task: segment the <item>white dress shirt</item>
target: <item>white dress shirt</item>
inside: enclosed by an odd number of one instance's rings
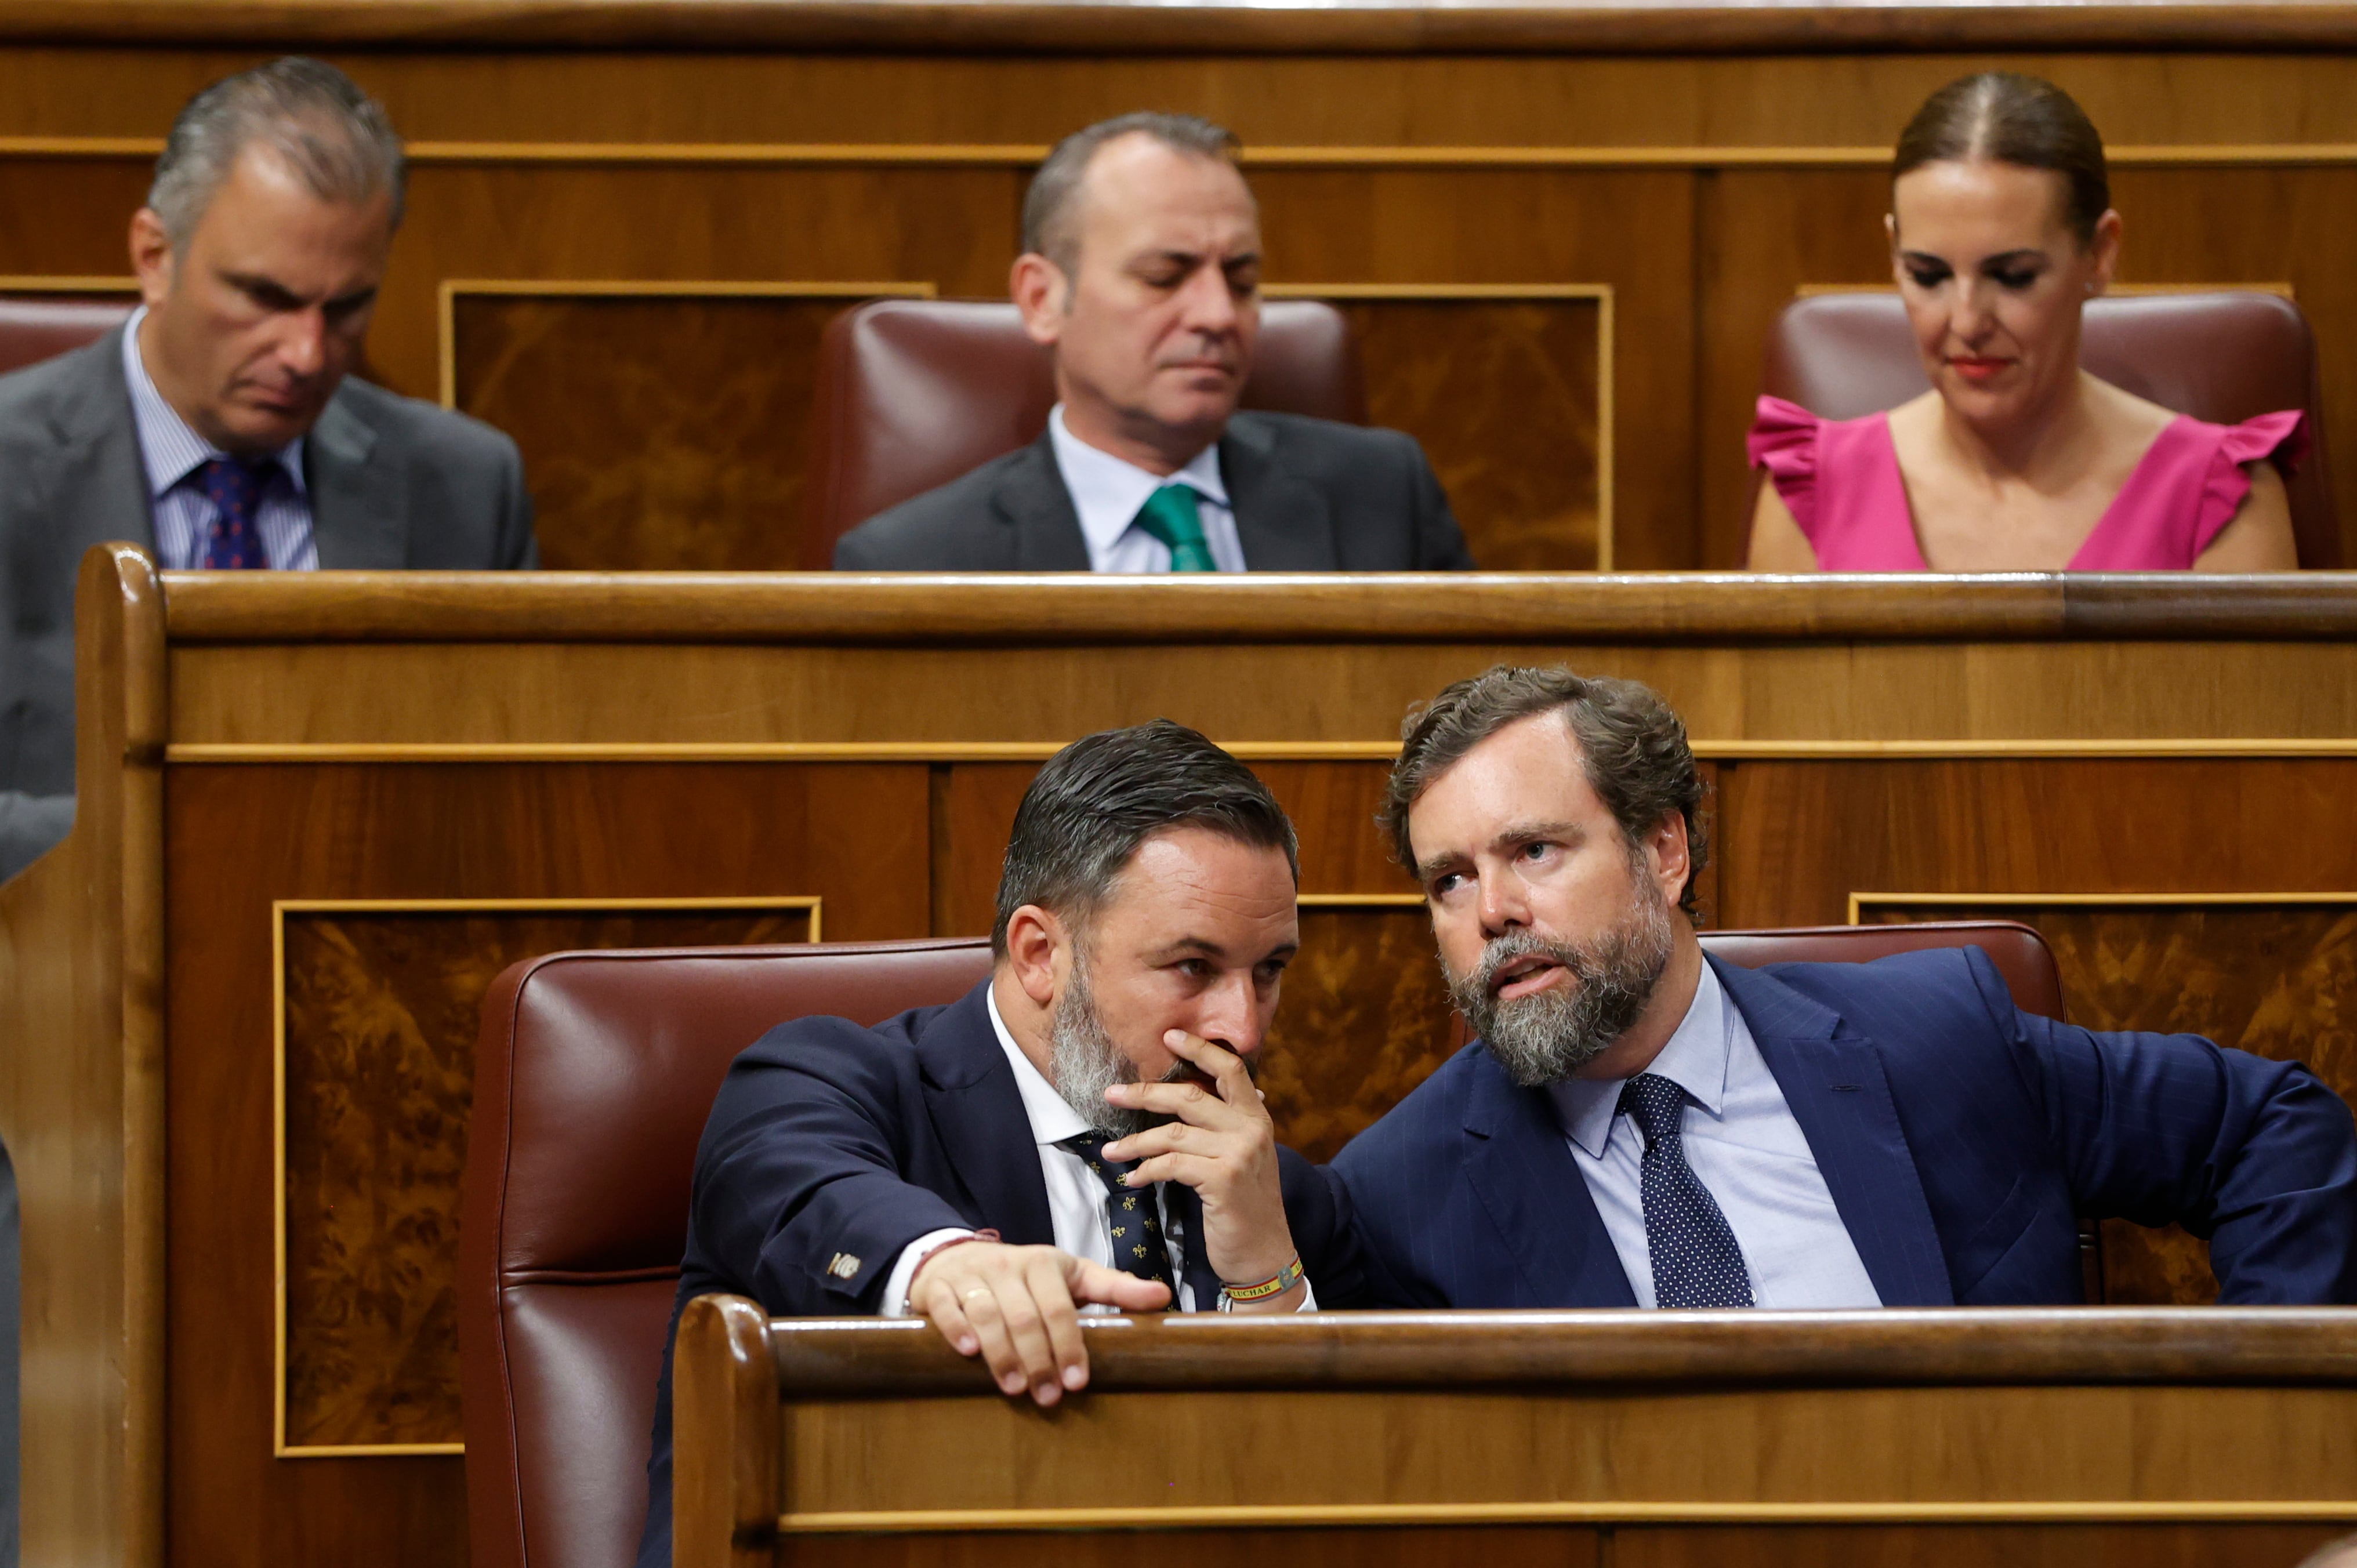
[[[1113,1268],[1109,1212],[1111,1192],[1077,1153],[1061,1145],[1061,1140],[1092,1131],[1087,1122],[1066,1102],[1015,1042],[990,991],[985,997],[993,1031],[1014,1073],[1040,1160],[1056,1248],[1070,1255]],[[963,1228],[946,1228],[920,1237],[904,1249],[884,1287],[883,1316],[908,1316],[908,1294],[916,1267],[925,1254],[944,1241],[974,1233]],[[1197,1311],[1193,1290],[1186,1278],[1184,1237],[1162,1200],[1168,1184],[1157,1184],[1154,1191],[1180,1311]],[[1315,1311],[1314,1292],[1305,1288],[1301,1311]],[[1082,1312],[1109,1313],[1118,1309],[1089,1305]],[[1222,1311],[1228,1306],[1223,1294],[1217,1305]]]
[[[1137,515],[1148,498],[1166,484],[1184,483],[1197,493],[1200,521],[1213,561],[1222,573],[1241,573],[1247,569],[1220,467],[1216,442],[1166,478],[1091,446],[1070,432],[1060,403],[1051,412],[1049,423],[1051,444],[1062,479],[1073,503],[1087,546],[1092,572],[1102,574],[1163,574],[1170,571],[1170,548],[1135,524]]]
[[[1675,1081],[1691,1097],[1683,1115],[1682,1139],[1688,1164],[1720,1208],[1743,1253],[1757,1306],[1790,1308],[1870,1307],[1882,1305],[1796,1120],[1744,1020],[1706,961],[1694,999],[1679,1027],[1646,1071]],[[1617,1113],[1623,1080],[1571,1080],[1550,1086],[1577,1162],[1641,1307],[1656,1305],[1641,1187],[1643,1137],[1631,1118]]]
[[[130,317],[123,338],[124,368],[131,396],[135,428],[148,484],[160,564],[169,569],[188,570],[200,566],[218,510],[191,477],[203,462],[231,456],[198,435],[161,394],[145,370],[138,344],[139,328],[147,313],[144,305]],[[269,567],[279,570],[317,570],[317,559],[312,513],[304,472],[305,438],[299,435],[274,455],[281,468],[264,484],[254,521]]]

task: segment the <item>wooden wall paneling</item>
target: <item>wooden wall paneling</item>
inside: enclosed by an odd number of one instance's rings
[[[1307,296],[1329,299],[1350,319],[1363,359],[1370,423],[1415,435],[1446,491],[1476,563],[1482,570],[1609,570],[1612,557],[1612,295],[1607,285],[1271,285],[1271,297]]]
[[[1460,1044],[1422,897],[1412,892],[1373,896],[1306,895],[1300,913],[1301,949],[1287,972],[1258,1077],[1281,1142],[1318,1161],[1327,1160],[1416,1087]]]
[[[799,563],[807,437],[820,337],[829,320],[865,297],[932,295],[931,283],[701,285],[479,283],[452,280],[441,285],[442,401],[502,429],[519,442],[534,498],[543,564],[548,570],[791,570]]]
[[[1612,1531],[1612,1568],[1811,1568],[1832,1563],[1849,1568],[2292,1568],[2318,1546],[2347,1534],[2345,1523],[2103,1525],[2099,1524],[1724,1527],[1621,1527]]]
[[[77,816],[70,837],[0,891],[0,1133],[16,1172],[20,1235],[19,1395],[19,1546],[23,1560],[160,1568],[164,1561],[165,1334],[163,910],[161,757],[166,701],[163,608],[152,564],[131,553],[94,549],[81,564],[77,633]]]
[[[460,1462],[451,1455],[356,1457],[296,1464],[274,1458],[274,1370],[272,906],[281,900],[759,898],[807,895],[823,898],[828,937],[868,940],[921,932],[928,914],[927,775],[922,764],[608,766],[188,767],[171,768],[165,797],[176,861],[167,885],[170,1215],[170,1550],[175,1562],[307,1561],[325,1554],[354,1565],[465,1561]],[[480,956],[457,960],[458,980],[482,973]]]
[[[1466,169],[1386,168],[1348,169],[1282,167],[1254,171],[1272,279],[1388,285],[1604,285],[1611,288],[1613,362],[1609,385],[1616,446],[1609,465],[1616,565],[1639,569],[1672,566],[1693,561],[1689,410],[1692,395],[1691,176],[1682,170]],[[1443,385],[1490,373],[1482,366],[1523,364],[1516,378],[1537,374],[1522,345],[1502,360],[1448,364]],[[1490,333],[1512,327],[1528,346],[1534,331],[1548,354],[1564,351],[1555,331],[1509,319],[1483,324]],[[1491,504],[1477,485],[1475,505],[1563,506],[1520,490]],[[1431,375],[1429,349],[1421,349],[1404,386]],[[1563,436],[1527,429],[1510,438],[1517,444]],[[1500,353],[1500,338],[1485,335],[1482,353]],[[1371,371],[1390,352],[1378,339]],[[1566,379],[1563,396],[1577,397],[1576,384]],[[1525,461],[1536,446],[1516,446]]]
[[[481,998],[508,964],[561,950],[815,941],[822,916],[817,898],[627,901],[280,901],[274,912],[278,928],[276,1114],[279,1303],[276,1451],[281,1457],[337,1457],[380,1452],[457,1452],[462,1441],[456,1306],[456,1238]]]
[[[954,1536],[868,1535],[792,1537],[780,1541],[775,1560],[780,1568],[1133,1568],[1138,1562],[1195,1557],[1207,1561],[1286,1563],[1291,1568],[1424,1568],[1426,1564],[1480,1563],[1492,1568],[1606,1568],[1599,1543],[1610,1531],[1544,1526],[1516,1528],[1420,1528],[1237,1530],[1168,1531],[973,1533]]]
[[[2352,1034],[2348,998],[2357,994],[2357,894],[2316,894],[2273,898],[2255,891],[2233,896],[2112,894],[2062,897],[1988,894],[1967,899],[1879,891],[1853,895],[1853,923],[1955,918],[2013,918],[2038,928],[2056,954],[2071,1021],[2092,1029],[2194,1034],[2271,1058],[2303,1061],[2342,1097],[2357,1106],[2357,1034]],[[2106,1303],[2201,1305],[2215,1302],[2218,1291],[2205,1243],[2173,1226],[2154,1230],[2112,1219],[2104,1226],[2102,1263]]]

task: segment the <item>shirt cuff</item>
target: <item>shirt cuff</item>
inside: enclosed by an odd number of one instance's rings
[[[890,1319],[912,1316],[908,1298],[916,1268],[927,1253],[947,1241],[974,1235],[974,1231],[963,1228],[945,1228],[923,1234],[904,1248],[885,1283],[880,1316]]]

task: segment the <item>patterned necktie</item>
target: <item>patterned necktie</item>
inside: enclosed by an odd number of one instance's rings
[[[1200,523],[1198,499],[1190,486],[1168,483],[1150,495],[1135,520],[1136,526],[1169,548],[1171,573],[1212,573],[1218,570]]]
[[[260,532],[258,516],[262,493],[267,479],[280,469],[275,457],[254,464],[230,458],[211,458],[193,471],[197,486],[216,509],[199,564],[205,569],[266,569],[269,565]]]
[[[1747,1268],[1735,1237],[1720,1208],[1690,1167],[1683,1150],[1682,1122],[1686,1101],[1685,1090],[1666,1078],[1643,1073],[1625,1082],[1618,1108],[1635,1122],[1646,1140],[1641,1165],[1641,1190],[1657,1307],[1664,1308],[1746,1307],[1755,1305]]]
[[[1134,1164],[1108,1159],[1102,1154],[1108,1138],[1093,1131],[1061,1140],[1061,1145],[1079,1155],[1111,1194],[1108,1213],[1114,1267],[1140,1278],[1157,1282],[1172,1289],[1171,1302],[1176,1305],[1177,1294],[1169,1264],[1168,1248],[1157,1218],[1157,1206],[1153,1187],[1132,1189],[1122,1185],[1121,1178]]]

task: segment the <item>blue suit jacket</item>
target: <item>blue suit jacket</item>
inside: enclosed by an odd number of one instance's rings
[[[2180,1225],[2207,1238],[2223,1303],[2357,1302],[2357,1134],[2349,1107],[2301,1065],[2269,1060],[2188,1036],[2097,1034],[2018,1011],[1986,953],[1966,949],[1904,954],[1865,964],[1790,964],[1754,972],[1710,959],[1785,1096],[1885,1305],[2030,1305],[2082,1300],[2075,1224],[2080,1215]],[[1337,1157],[1367,1247],[1371,1283],[1384,1304],[1417,1307],[1630,1307],[1636,1299],[1545,1092],[1516,1088],[1478,1041],[1457,1056]]]
[[[689,1232],[672,1324],[693,1297],[717,1291],[752,1296],[775,1316],[858,1316],[880,1311],[882,1289],[901,1251],[919,1237],[943,1228],[996,1229],[1009,1244],[1054,1244],[1052,1223],[1039,1157],[1014,1073],[989,1022],[985,982],[954,1004],[906,1012],[872,1029],[834,1016],[799,1019],[771,1030],[734,1061],[707,1121],[694,1165]],[[1341,1184],[1290,1150],[1278,1151],[1287,1221],[1322,1307],[1363,1305],[1368,1297]],[[671,1350],[666,1345],[650,1466],[650,1511],[638,1558],[640,1568],[667,1568],[671,1559]],[[1195,1245],[1187,1251],[1188,1278],[1199,1305],[1212,1302],[1221,1285]],[[1193,1189],[1174,1184],[1164,1197],[1189,1238],[1202,1234]],[[846,1279],[829,1267],[839,1256],[856,1261]]]

